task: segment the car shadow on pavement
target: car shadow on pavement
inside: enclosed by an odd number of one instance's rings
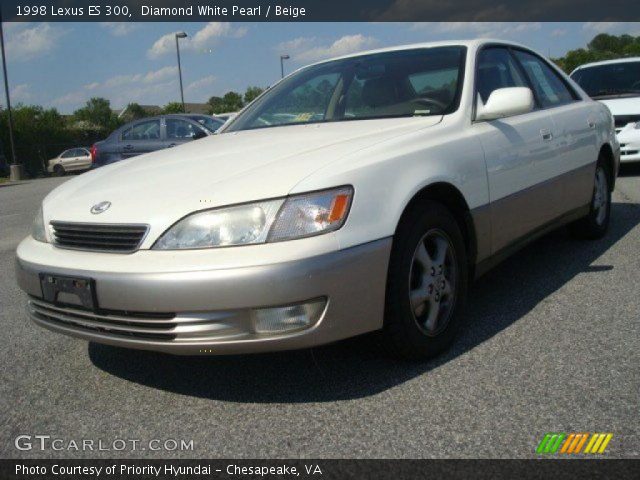
[[[108,373],[139,384],[180,394],[223,401],[257,403],[289,403],[322,402],[360,398],[379,393],[439,367],[476,347],[520,319],[539,303],[579,274],[593,274],[612,269],[612,265],[591,265],[640,222],[640,204],[614,203],[612,207],[612,222],[609,234],[603,239],[596,241],[579,241],[571,238],[565,228],[552,233],[530,245],[481,278],[470,290],[465,325],[450,351],[432,360],[419,362],[406,362],[391,358],[375,347],[375,336],[371,335],[343,341],[332,345],[298,351],[250,355],[198,357],[181,357],[151,352],[130,350],[93,343],[89,343],[89,356],[94,365]]]

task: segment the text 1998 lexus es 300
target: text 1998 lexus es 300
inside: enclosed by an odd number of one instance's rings
[[[500,41],[478,40],[420,44],[372,51],[325,61],[297,70],[261,95],[215,136],[114,164],[69,180],[46,196],[29,235],[17,249],[17,279],[29,298],[28,311],[35,322],[54,331],[112,345],[181,354],[230,354],[303,348],[379,330],[384,344],[400,356],[422,359],[445,350],[459,326],[469,281],[533,238],[566,223],[578,237],[603,237],[609,225],[611,193],[618,172],[620,151],[611,114],[545,58],[522,46]]]

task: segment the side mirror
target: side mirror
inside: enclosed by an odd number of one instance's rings
[[[476,117],[476,120],[480,121],[485,120],[492,120],[522,114],[532,111],[534,106],[534,100],[532,91],[528,88],[524,87],[510,87],[493,90],[484,106],[479,100]]]
[[[192,137],[193,140],[197,140],[209,136],[204,131],[200,130],[199,130],[195,132]]]

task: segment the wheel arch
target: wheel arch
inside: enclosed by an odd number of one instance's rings
[[[467,252],[467,258],[470,275],[473,279],[474,269],[476,262],[478,250],[477,241],[477,234],[469,206],[464,196],[459,189],[452,184],[444,181],[440,181],[428,185],[418,190],[405,206],[396,227],[396,231],[403,220],[410,212],[419,207],[422,202],[429,201],[438,202],[448,209],[454,217],[462,233],[464,239]]]
[[[601,146],[598,157],[598,161],[604,159],[606,168],[607,166],[609,177],[610,190],[613,191],[615,187],[616,176],[616,165],[615,158],[612,147],[609,143],[605,143]]]

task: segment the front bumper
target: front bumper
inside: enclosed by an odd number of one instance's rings
[[[231,354],[296,349],[332,342],[382,328],[387,270],[392,238],[386,238],[350,248],[293,261],[262,265],[192,271],[137,273],[120,273],[55,266],[32,262],[18,254],[16,269],[19,286],[30,295],[29,313],[36,323],[54,331],[101,343],[178,354]],[[326,299],[326,306],[316,322],[306,328],[287,333],[275,334],[255,333],[252,320],[257,309],[293,305],[315,299]],[[56,305],[43,301],[40,273],[65,276],[91,277],[94,281],[99,309],[94,311],[68,305]]]
[[[630,146],[626,146],[623,148],[621,148],[620,159],[620,163],[640,162],[640,145]]]

